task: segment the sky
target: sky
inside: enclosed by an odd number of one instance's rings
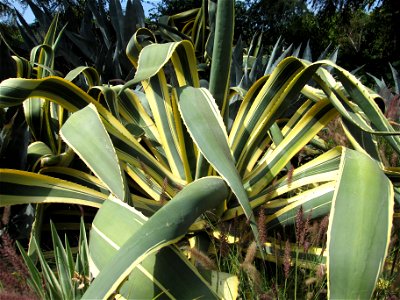
[[[28,7],[24,12],[20,6],[19,6],[17,1],[15,1],[14,5],[21,14],[22,12],[25,19],[28,23],[32,23],[34,20],[34,16],[30,8]],[[151,4],[156,4],[160,2],[162,0],[145,0],[147,1],[142,1],[143,9],[144,7],[145,16],[148,17],[149,15],[149,10],[154,6]],[[125,8],[126,4],[126,2],[127,1],[123,0],[121,2],[123,8]]]

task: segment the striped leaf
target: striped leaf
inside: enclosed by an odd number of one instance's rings
[[[121,284],[125,279],[145,258],[166,246],[175,243],[185,235],[190,225],[205,211],[213,208],[224,200],[228,194],[228,190],[223,180],[217,177],[210,177],[198,180],[190,184],[179,193],[166,205],[159,210],[149,219],[127,240],[101,271],[91,285],[83,297],[84,299],[103,298],[109,297]],[[111,236],[103,233],[103,244],[106,242],[115,248],[117,244],[109,238],[118,238],[114,230]],[[98,227],[97,222],[105,222],[110,226],[110,216],[101,217],[101,210],[94,221],[94,228]],[[130,219],[139,213],[135,210],[130,208]],[[111,218],[114,218],[114,214],[111,214]],[[109,200],[119,202],[119,200]]]
[[[179,100],[179,108],[186,126],[194,141],[203,155],[214,168],[226,181],[233,191],[250,222],[255,238],[258,239],[258,231],[248,198],[240,177],[235,166],[235,162],[232,156],[228,143],[228,139],[226,131],[221,115],[215,102],[211,94],[206,89],[200,88],[186,87],[178,90]],[[192,102],[196,99],[195,103]]]
[[[0,191],[1,199],[0,206],[34,203],[66,203],[84,205],[99,208],[107,198],[107,196],[97,191],[74,183],[48,176],[23,171],[4,169],[0,169]]]
[[[340,167],[338,184],[333,199],[329,223],[327,244],[328,254],[327,264],[328,272],[328,294],[331,299],[371,299],[375,287],[387,253],[390,240],[394,203],[394,196],[392,184],[379,167],[377,163],[364,154],[345,148]]]
[[[174,246],[168,246],[155,253],[151,254],[146,257],[143,262],[136,267],[129,276],[128,280],[119,288],[118,293],[128,299],[133,298],[142,299],[153,298],[160,294],[164,298],[194,298],[201,295],[216,299],[216,295],[210,290],[211,287],[207,284],[199,273],[182,253]],[[103,207],[96,218],[92,227],[90,243],[91,255],[91,272],[96,277],[103,269],[120,248],[147,220],[144,216],[122,202],[110,199]],[[174,266],[174,273],[169,272],[171,264]],[[112,223],[106,221],[110,218],[115,220]],[[122,232],[118,229],[122,227],[126,229]],[[116,214],[119,218],[113,219]],[[119,235],[114,233],[119,231]],[[179,286],[175,282],[180,282]]]

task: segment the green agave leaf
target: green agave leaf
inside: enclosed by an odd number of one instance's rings
[[[13,78],[5,80],[0,83],[0,107],[3,108],[18,105],[24,102],[28,98],[38,97],[56,102],[68,110],[74,112],[92,102],[95,100],[86,94],[86,93],[70,82],[59,77],[52,76],[41,79],[31,79]]]
[[[99,208],[107,198],[107,196],[95,190],[70,182],[48,176],[18,170],[0,169],[0,191],[1,199],[0,206],[34,203],[67,203],[91,206]]]
[[[267,186],[271,182],[287,164],[303,147],[309,143],[316,134],[337,115],[336,111],[326,99],[314,104],[302,117],[292,129],[284,137],[281,143],[272,151],[266,153],[260,160],[255,168],[244,179],[244,186],[248,191],[251,196],[255,196]]]
[[[22,57],[12,56],[13,60],[15,61],[17,70],[16,75],[16,77],[23,78],[31,78],[32,71],[33,67],[31,63],[26,59]]]
[[[66,167],[61,167],[55,166],[57,167],[47,167],[40,169],[40,174],[42,174],[58,178],[79,184],[100,192],[107,196],[108,196],[109,192],[108,188],[105,186],[103,182],[96,177],[82,171]]]
[[[129,124],[133,124],[138,126],[142,128],[145,133],[144,139],[151,150],[158,159],[166,166],[165,152],[161,146],[159,133],[150,115],[149,115],[139,99],[139,96],[129,89],[125,89],[123,92],[119,93],[119,109],[121,117]]]
[[[235,13],[234,1],[217,1],[217,9],[215,27],[213,47],[209,89],[214,98],[219,109],[222,113],[226,122],[225,113],[227,113],[228,104],[227,97],[229,86],[231,59],[232,50]]]
[[[364,154],[346,148],[343,153],[337,187],[333,199],[329,223],[327,243],[328,255],[327,263],[328,287],[328,295],[330,299],[370,299],[372,295],[387,254],[391,231],[394,206],[394,191],[391,183],[375,161]]]
[[[131,38],[127,45],[126,50],[126,54],[129,59],[136,69],[138,65],[139,52],[143,49],[144,45],[145,46],[156,41],[156,39],[153,32],[150,30],[146,28],[139,28]]]
[[[63,298],[62,288],[60,283],[55,273],[51,268],[45,258],[43,253],[38,244],[35,237],[32,237],[31,243],[32,243],[34,248],[39,250],[37,251],[36,251],[38,259],[40,263],[42,276],[46,284],[45,285],[46,290],[50,297],[50,299],[52,299],[59,298],[57,299]]]
[[[213,208],[221,203],[228,195],[228,190],[225,183],[221,178],[215,177],[206,177],[198,180],[188,185],[169,202],[159,210],[149,219],[127,240],[101,271],[84,295],[83,299],[104,298],[109,297],[121,284],[124,280],[145,258],[166,246],[172,244],[180,239],[187,231],[190,225],[205,211]],[[94,223],[94,228],[96,228],[97,221],[110,223],[109,217],[103,221],[99,212]],[[137,214],[136,210],[132,209],[131,215]],[[116,244],[112,241],[111,245],[115,248],[117,248]],[[117,236],[114,231],[111,236]],[[121,232],[120,227],[117,228],[118,232]],[[109,200],[119,202],[119,200]],[[104,236],[108,236],[105,232]]]
[[[296,215],[301,205],[306,214],[311,212],[311,217],[314,218],[328,213],[330,209],[342,152],[342,148],[337,147],[321,155],[309,162],[293,170],[291,174],[283,177],[250,199],[250,204],[253,209],[260,206],[265,210],[266,218],[266,222],[270,228],[277,225],[289,225],[294,224]],[[227,210],[222,216],[222,220],[227,220],[232,219],[243,214],[242,207],[234,207]],[[293,191],[298,191],[293,197],[282,196]],[[310,188],[311,184],[315,188]]]
[[[165,75],[163,71],[159,71],[156,76],[150,78],[145,85],[144,89],[158,130],[160,134],[160,142],[165,152],[171,171],[184,180],[185,176],[185,172],[181,156],[183,151],[180,151],[177,136],[177,124],[180,120],[175,120],[173,109],[175,99],[170,96]]]
[[[189,84],[198,87],[199,85],[199,80],[196,65],[196,60],[192,43],[184,39],[183,41],[179,42],[160,44],[152,44],[145,47],[143,49],[140,53],[138,63],[138,68],[134,78],[124,85],[125,88],[155,76],[164,66],[168,61],[172,60],[179,85],[182,86]]]
[[[173,246],[167,246],[156,253],[150,254],[138,267],[133,270],[128,279],[119,290],[119,294],[128,299],[132,298],[141,299],[153,298],[160,294],[164,297],[174,295],[176,298],[191,299],[205,293],[211,298],[215,298],[215,295],[209,291],[210,287],[204,281],[198,272],[183,254],[180,250]],[[103,207],[94,221],[91,233],[90,247],[91,253],[91,273],[96,276],[117,252],[120,247],[148,220],[133,208],[126,205],[120,201],[110,200]],[[172,264],[174,267],[174,273],[168,272]],[[126,229],[122,232],[118,229],[122,227]],[[120,217],[115,219],[115,214]],[[114,219],[112,223],[108,221]],[[118,230],[118,235],[114,234]],[[179,286],[175,282],[180,282]]]
[[[258,231],[245,189],[244,189],[228,144],[228,139],[225,127],[217,106],[211,94],[205,89],[201,88],[186,87],[178,90],[179,100],[179,107],[185,124],[194,141],[204,156],[221,176],[224,178],[236,196],[246,215],[250,222],[255,238],[258,239]]]
[[[94,105],[88,105],[87,107],[71,115],[67,121],[61,129],[60,133],[63,139],[80,157],[95,174],[100,179],[101,179],[111,192],[121,199],[125,199],[125,190],[123,177],[116,152],[109,136]]]
[[[72,70],[65,76],[65,80],[72,81],[76,79],[79,75],[83,75],[86,81],[89,88],[95,86],[97,86],[101,84],[100,79],[100,77],[96,69],[89,67],[85,66],[81,66],[76,68]]]
[[[41,299],[46,299],[46,295],[44,290],[43,287],[42,281],[42,277],[39,271],[35,265],[35,264],[31,258],[26,252],[17,240],[16,244],[19,250],[26,266],[28,270],[30,276],[27,280],[27,281],[29,285],[36,293]]]
[[[55,226],[51,221],[51,232],[52,240],[54,248],[54,254],[58,277],[62,295],[62,298],[67,299],[72,299],[73,293],[73,287],[72,283],[73,273],[73,264],[67,259],[67,254],[61,241],[58,235]]]
[[[28,168],[33,171],[34,171],[40,168],[41,160],[43,158],[52,156],[53,154],[52,150],[44,143],[40,141],[39,141],[31,143],[28,147],[27,154],[27,160]]]

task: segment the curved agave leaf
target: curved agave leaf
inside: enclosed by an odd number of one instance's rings
[[[84,205],[99,208],[107,198],[107,195],[81,185],[52,177],[23,171],[3,169],[0,169],[0,189],[1,201],[0,206],[34,203],[66,203]]]
[[[81,66],[76,68],[72,70],[65,76],[65,80],[71,81],[71,82],[75,80],[79,75],[83,75],[86,81],[89,88],[91,87],[100,85],[100,77],[96,69],[89,67],[85,66]]]
[[[191,42],[184,40],[183,41],[163,44],[152,44],[145,47],[143,49],[140,53],[138,63],[138,69],[135,75],[135,78],[125,84],[124,87],[126,88],[139,82],[144,81],[156,75],[169,60],[172,59],[179,85],[183,86],[187,84],[199,87],[199,81],[196,66],[196,59],[194,53],[193,46]]]
[[[199,273],[182,253],[174,246],[168,246],[155,253],[151,254],[146,257],[143,262],[136,267],[129,276],[129,279],[119,288],[118,293],[128,299],[132,298],[141,299],[153,298],[160,294],[165,298],[191,299],[202,295],[208,298],[216,298],[215,294],[210,289],[212,288],[207,284]],[[96,277],[103,269],[120,248],[148,219],[139,213],[133,208],[113,199],[109,199],[105,204],[100,211],[94,222],[91,233],[90,243],[91,257],[91,272]],[[174,267],[174,273],[169,272],[172,264]],[[120,216],[115,220],[114,215]],[[118,229],[125,228],[123,232]],[[107,221],[114,218],[113,222]]]
[[[136,69],[138,66],[138,62],[139,54],[143,48],[145,46],[151,43],[157,42],[156,41],[156,39],[153,33],[153,32],[146,28],[139,28],[134,34],[131,38],[127,45],[126,50],[126,54],[129,59]]]
[[[139,168],[144,165],[153,178],[161,185],[163,184],[165,177],[174,187],[179,188],[187,182],[181,180],[174,175],[154,158],[131,134],[115,117],[100,104],[74,84],[68,81],[58,77],[47,77],[47,78],[35,80],[25,79],[9,79],[0,83],[0,108],[17,105],[23,102],[26,98],[38,96],[56,102],[69,111],[74,112],[82,108],[91,103],[96,107],[109,134],[116,149],[119,158],[135,167]]]
[[[162,69],[168,61],[172,61],[176,77],[180,86],[189,85],[199,86],[199,81],[196,67],[196,61],[192,44],[186,40],[181,42],[162,44],[152,44],[144,48],[140,53],[137,72],[134,79],[127,83],[120,92],[121,93],[130,85],[143,81],[143,85],[150,108],[154,117],[154,121],[159,132],[159,141],[162,147],[165,152],[165,156],[172,173],[189,182],[191,181],[194,176],[195,162],[194,147],[187,135],[185,131],[183,131],[181,121],[177,112],[177,100],[174,94],[170,95],[165,75]]]
[[[291,174],[283,177],[270,186],[253,197],[250,198],[250,204],[253,209],[260,206],[264,209],[267,217],[265,222],[271,227],[277,225],[289,225],[294,224],[295,216],[301,205],[305,213],[312,213],[312,218],[328,213],[330,209],[330,205],[337,178],[337,173],[339,168],[342,151],[339,147],[331,150],[317,157],[311,161],[293,170]],[[243,214],[242,207],[234,207],[227,210],[222,216],[222,220],[227,220],[232,219]],[[284,197],[282,196],[293,191],[297,191],[293,197]],[[311,184],[315,188],[310,188]]]
[[[41,162],[43,158],[52,156],[53,154],[52,150],[44,143],[40,141],[32,143],[28,146],[27,155],[27,159],[28,169],[32,171],[34,171],[40,168]]]
[[[85,294],[83,299],[104,298],[109,297],[132,271],[136,267],[148,256],[158,250],[179,240],[187,231],[190,225],[205,211],[213,208],[224,200],[228,194],[228,190],[224,181],[217,177],[210,177],[200,179],[188,185],[179,193],[166,205],[159,210],[132,235],[106,265],[98,275]]]
[[[55,166],[47,167],[40,169],[40,174],[41,174],[58,178],[79,184],[100,192],[108,196],[109,194],[109,190],[100,179],[85,172],[74,169],[67,167]]]
[[[24,102],[28,98],[39,97],[56,102],[68,110],[72,112],[82,108],[88,104],[95,101],[83,91],[70,82],[59,77],[52,76],[41,79],[30,79],[14,78],[5,80],[0,83],[0,108],[18,105]]]
[[[310,108],[298,122],[290,132],[286,135],[282,141],[274,150],[262,157],[255,169],[244,178],[244,186],[249,192],[251,196],[257,195],[262,190],[271,182],[286,165],[294,155],[295,155],[331,120],[338,114],[332,107],[327,100],[318,102]]]
[[[328,254],[327,264],[328,272],[328,294],[331,299],[370,299],[375,287],[387,253],[390,240],[394,205],[394,194],[392,184],[382,171],[377,163],[366,155],[346,148],[343,152],[342,162],[340,166],[338,184],[333,199],[329,223],[327,244]]]

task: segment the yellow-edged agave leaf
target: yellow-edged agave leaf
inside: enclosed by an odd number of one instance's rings
[[[246,191],[245,191],[240,177],[235,166],[235,162],[229,147],[227,133],[221,115],[215,102],[211,94],[206,89],[200,88],[186,87],[178,90],[179,100],[179,107],[185,124],[195,143],[205,158],[226,181],[236,196],[249,221],[256,239],[258,239],[258,232],[254,217],[249,202]]]
[[[198,180],[188,185],[164,206],[160,209],[139,228],[122,246],[118,251],[106,264],[95,279],[85,294],[83,298],[88,299],[108,298],[114,292],[136,267],[151,254],[159,250],[180,240],[186,233],[189,227],[202,213],[219,205],[228,195],[228,189],[224,181],[218,177],[206,177]],[[94,233],[99,226],[97,222],[106,222],[107,226],[102,227],[105,231],[113,223],[115,215],[112,213],[103,217],[100,211],[94,222]],[[96,232],[100,235],[103,235],[103,242],[116,249],[118,244],[112,241],[106,232]],[[110,237],[118,237],[121,232],[121,226],[115,229],[119,234],[112,231]],[[130,212],[127,212],[131,217],[139,213],[132,208]],[[207,295],[212,296],[212,291],[204,289]],[[121,202],[118,200],[110,200],[112,201]],[[201,292],[198,297],[202,296]]]
[[[342,127],[347,138],[355,150],[363,153],[378,161],[381,161],[379,153],[378,144],[376,138],[371,134],[367,132],[358,129],[354,124],[350,122],[346,119],[343,119],[341,123]]]
[[[56,102],[66,109],[73,112],[83,108],[89,104],[93,104],[99,113],[116,149],[119,158],[137,167],[144,164],[149,172],[157,181],[161,186],[166,176],[172,184],[178,187],[183,186],[186,182],[173,174],[138,142],[132,135],[115,117],[93,98],[72,83],[64,79],[57,77],[47,77],[47,78],[35,80],[25,79],[8,79],[0,83],[0,108],[17,105],[23,102],[26,98],[38,96]]]
[[[187,84],[199,87],[199,81],[196,66],[196,59],[194,53],[193,46],[191,42],[184,40],[183,41],[163,44],[152,44],[145,47],[143,49],[140,53],[138,63],[138,69],[135,75],[135,78],[125,84],[125,88],[134,84],[148,79],[156,75],[164,66],[168,61],[172,60],[178,81],[179,85],[182,86]]]
[[[159,295],[169,298],[184,299],[192,299],[201,295],[204,297],[216,298],[216,295],[212,292],[211,288],[184,255],[174,246],[168,246],[155,253],[151,254],[146,257],[143,262],[136,267],[129,276],[128,280],[120,287],[118,291],[120,295],[127,299],[144,299],[153,298]],[[121,202],[114,199],[109,199],[105,204],[95,219],[92,227],[90,243],[91,257],[91,261],[90,266],[92,274],[96,277],[120,248],[148,219],[142,215],[135,209]],[[174,273],[169,272],[172,264],[174,267]],[[120,230],[122,227],[126,229],[122,233]],[[117,214],[119,218],[113,218]],[[214,286],[213,290],[217,290]],[[178,286],[176,282],[180,283]]]
[[[156,41],[156,39],[153,32],[146,28],[139,28],[131,38],[126,48],[126,54],[129,59],[136,69],[138,65],[139,52],[143,49],[144,45],[145,46]]]
[[[374,290],[388,250],[390,239],[394,209],[394,194],[392,184],[380,168],[377,162],[364,154],[348,149],[344,149],[340,169],[339,179],[332,203],[332,207],[330,215],[327,242],[328,257],[327,261],[328,295],[330,299],[371,299]]]
[[[341,159],[342,148],[337,147],[317,157],[311,161],[293,170],[290,174],[283,177],[250,199],[250,205],[253,209],[260,206],[265,210],[267,226],[284,225],[289,225],[294,223],[294,218],[300,207],[301,206],[306,214],[312,212],[311,218],[315,218],[328,213],[330,209],[330,205],[338,174],[339,167]],[[243,209],[238,206],[230,208],[223,213],[222,220],[229,220],[241,215],[243,215]],[[284,195],[292,191],[298,191],[293,197],[284,197]]]
[[[54,101],[70,111],[73,112],[81,108],[94,101],[93,99],[75,85],[68,81],[62,78],[53,76],[42,79],[31,79],[13,78],[5,80],[0,83],[0,107],[3,108],[18,105],[24,102],[28,98],[38,97],[49,100]]]
[[[367,89],[356,77],[346,70],[336,65],[330,61],[321,61],[313,64],[327,65],[334,68],[335,72],[338,76],[338,81],[343,85],[342,89],[335,87],[336,82],[330,74],[326,70],[322,69],[319,75],[321,75],[321,80],[317,80],[318,83],[330,99],[333,105],[337,108],[341,115],[365,132],[377,135],[383,135],[396,152],[400,154],[400,132],[395,130],[391,125],[380,109],[375,101],[377,95]],[[347,95],[342,90],[343,88]]]
[[[145,93],[154,117],[155,123],[160,134],[160,141],[165,151],[166,155],[171,171],[182,179],[185,179],[185,172],[181,156],[182,152],[179,148],[177,137],[177,130],[173,110],[174,105],[172,102],[175,100],[170,96],[166,79],[163,71],[159,71],[156,76],[151,77],[144,86]]]
[[[39,141],[31,143],[28,147],[27,152],[27,159],[28,169],[32,171],[36,171],[35,170],[40,168],[41,166],[41,162],[42,158],[52,156],[53,154],[52,150],[44,143],[40,141]]]
[[[82,185],[98,191],[104,193],[102,194],[108,195],[110,190],[105,186],[103,182],[96,177],[82,171],[81,171],[67,167],[55,166],[53,167],[47,167],[40,169],[40,174],[51,176],[62,179]]]
[[[94,105],[91,104],[79,111],[71,115],[67,121],[61,129],[60,133],[63,139],[79,156],[94,173],[109,189],[115,195],[121,199],[125,199],[125,192],[123,176],[117,155],[111,140],[106,130]]]
[[[101,84],[100,79],[100,77],[96,69],[86,66],[82,66],[76,68],[72,70],[65,76],[65,80],[72,81],[73,81],[81,75],[83,75],[87,84],[89,88],[95,86],[97,86]]]
[[[286,226],[295,224],[297,214],[301,206],[306,215],[309,214],[311,218],[317,218],[325,215],[329,213],[331,207],[331,203],[335,189],[336,182],[332,181],[321,185],[315,188],[305,190],[304,192],[300,193],[295,196],[286,198],[279,200],[274,200],[263,206],[266,208],[266,223],[269,229],[277,225]]]
[[[186,40],[180,42],[161,44],[152,44],[144,48],[140,53],[138,64],[138,69],[134,79],[125,84],[125,88],[133,84],[143,81],[144,90],[154,118],[155,124],[159,132],[159,141],[163,148],[169,166],[173,174],[189,182],[192,180],[191,167],[194,163],[189,164],[182,145],[185,144],[184,135],[181,129],[180,118],[176,111],[177,106],[175,97],[171,97],[164,72],[162,68],[171,60],[174,67],[174,71],[177,79],[180,86],[187,85],[199,86],[199,81],[196,66],[196,61],[192,44]],[[190,148],[193,145],[186,145]],[[123,88],[120,93],[124,92]]]
[[[81,185],[56,178],[44,175],[22,171],[5,169],[0,169],[0,193],[1,197],[0,206],[4,206],[20,204],[37,203],[66,203],[84,205],[99,208],[107,198],[107,195]]]
[[[16,73],[16,77],[23,78],[31,78],[32,70],[33,68],[31,62],[30,62],[26,59],[22,57],[12,56],[13,59],[16,63],[16,67],[17,71]]]
[[[145,135],[141,137],[157,159],[165,166],[167,166],[166,158],[164,149],[161,147],[160,136],[156,126],[155,125],[153,120],[141,103],[139,98],[131,89],[126,89],[119,94],[119,110],[121,118],[127,123],[126,128],[129,124],[133,124],[140,127],[144,131]]]
[[[95,86],[90,88],[88,92],[89,95],[95,99],[104,107],[118,120],[120,120],[119,113],[118,101],[118,97],[117,93],[114,89],[113,87],[103,85],[101,86]]]
[[[251,196],[255,196],[269,184],[295,155],[327,124],[337,115],[337,111],[330,105],[329,101],[325,99],[314,104],[297,123],[291,131],[287,134],[279,145],[272,151],[263,156],[256,167],[244,179],[244,185]]]
[[[270,127],[283,112],[282,108],[286,108],[291,102],[295,94],[295,89],[289,89],[284,92],[291,80],[304,69],[304,65],[299,61],[293,58],[289,58],[282,61],[264,83],[265,78],[257,82],[255,90],[250,89],[250,96],[245,96],[237,117],[234,122],[230,136],[230,143],[236,160],[245,153],[242,152],[245,147],[250,148],[250,135],[252,144],[259,144],[255,142],[260,139],[259,135],[266,134],[265,129]],[[252,100],[250,108],[248,107],[250,99]],[[259,85],[263,83],[261,90]],[[257,91],[257,96],[253,93]],[[290,92],[290,97],[286,94]]]

